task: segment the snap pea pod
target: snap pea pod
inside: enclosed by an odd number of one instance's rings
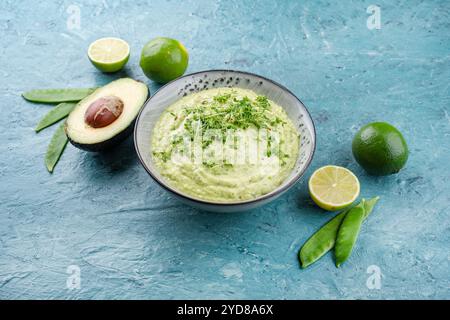
[[[41,89],[33,90],[23,93],[22,95],[26,100],[34,102],[47,103],[53,103],[70,102],[79,101],[89,95],[97,89],[95,88],[70,88],[66,89]]]
[[[345,216],[352,208],[349,208],[338,214],[308,239],[299,252],[299,257],[302,268],[305,268],[321,258],[324,255],[335,246],[337,234],[338,234],[339,228]],[[368,200],[363,199],[361,202],[364,206],[364,220],[370,214],[379,197],[376,197]]]
[[[299,257],[302,268],[305,268],[313,263],[318,260],[330,250],[334,247],[335,241],[339,227],[346,214],[350,209],[345,210],[337,215],[322,227],[314,234],[308,239],[301,249],[299,253]]]
[[[364,219],[365,214],[364,203],[364,199],[360,204],[351,209],[345,216],[339,228],[337,235],[335,247],[335,261],[336,267],[339,267],[342,263],[346,261],[351,254],[357,238],[359,234],[362,223]]]
[[[338,233],[336,240],[335,253],[335,263],[337,267],[338,267],[347,260],[353,250],[355,244],[359,234],[362,223],[368,216],[372,211],[374,206],[380,198],[375,196],[374,198],[367,200],[363,199],[361,203],[357,206],[348,212],[341,224]]]
[[[68,141],[64,128],[65,126],[65,120],[57,129],[54,134],[48,146],[47,152],[45,158],[45,162],[48,172],[52,173],[66,146]]]
[[[377,195],[376,197],[366,200],[367,199],[363,199],[364,201],[364,212],[365,210],[364,216],[364,220],[369,216],[373,209],[373,208],[377,202],[378,202],[379,198]]]
[[[62,119],[66,117],[73,109],[76,105],[78,103],[60,103],[49,111],[40,121],[36,127],[35,130],[37,132],[41,131],[43,129],[48,127]]]

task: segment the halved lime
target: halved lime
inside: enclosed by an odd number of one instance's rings
[[[339,210],[348,206],[354,202],[360,193],[360,186],[358,178],[349,170],[343,167],[330,165],[319,168],[315,171],[310,178],[308,184],[311,197],[318,206],[326,210],[331,211]]]
[[[99,39],[90,44],[88,51],[88,56],[93,65],[101,71],[104,72],[114,72],[118,71],[124,67],[128,60],[130,54],[130,50],[129,46],[127,42],[118,38],[108,37]]]

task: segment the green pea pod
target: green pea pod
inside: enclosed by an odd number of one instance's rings
[[[52,173],[66,146],[68,141],[65,131],[64,126],[65,128],[65,120],[57,129],[54,134],[48,146],[47,152],[45,158],[45,162],[48,172]]]
[[[362,202],[353,208],[347,213],[340,226],[338,231],[336,240],[335,251],[336,267],[339,267],[342,263],[346,261],[351,254],[356,241],[360,231],[361,226],[365,216],[365,208],[364,204],[365,200],[363,198]]]
[[[365,212],[364,216],[364,220],[369,216],[373,209],[373,208],[378,201],[379,199],[379,197],[378,196],[368,200],[364,199],[363,198],[364,204],[364,208]]]
[[[95,88],[70,88],[66,89],[41,89],[33,90],[23,93],[22,95],[26,100],[34,102],[47,103],[51,103],[72,102],[79,101],[89,95],[97,89]]]
[[[305,268],[313,263],[318,260],[330,250],[334,247],[337,234],[340,225],[346,214],[350,209],[347,209],[337,215],[322,227],[314,234],[312,235],[302,247],[299,253],[299,257],[301,264],[302,268]]]
[[[49,111],[40,121],[35,129],[36,132],[38,132],[45,128],[46,128],[66,117],[73,109],[76,105],[78,103],[60,103]]]
[[[326,224],[308,239],[299,252],[299,257],[302,268],[305,268],[321,258],[324,255],[335,246],[336,239],[340,225],[345,216],[352,208],[350,208],[343,211],[337,215]],[[370,214],[374,206],[379,199],[379,196],[368,200],[363,199],[364,211],[364,220]]]

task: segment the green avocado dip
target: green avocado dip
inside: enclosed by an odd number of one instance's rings
[[[216,88],[191,94],[175,102],[161,115],[154,128],[151,141],[152,157],[157,169],[168,185],[181,192],[198,199],[217,202],[235,202],[253,199],[273,191],[291,174],[299,153],[299,133],[282,107],[250,90],[235,88]]]

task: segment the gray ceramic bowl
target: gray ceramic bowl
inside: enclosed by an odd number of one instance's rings
[[[146,102],[137,118],[134,133],[135,147],[141,163],[150,176],[164,188],[183,201],[190,205],[209,211],[228,212],[249,210],[265,204],[275,199],[284,193],[300,179],[312,160],[315,148],[315,129],[311,117],[303,103],[289,90],[276,82],[260,76],[246,72],[226,70],[210,70],[186,75],[167,84],[161,88]],[[165,109],[183,96],[199,91],[219,87],[237,87],[252,90],[258,94],[265,95],[271,100],[282,106],[301,134],[300,145],[300,152],[295,166],[290,176],[277,188],[271,192],[251,200],[223,203],[207,201],[195,198],[182,192],[168,185],[163,177],[159,173],[152,160],[151,137],[154,126]]]

